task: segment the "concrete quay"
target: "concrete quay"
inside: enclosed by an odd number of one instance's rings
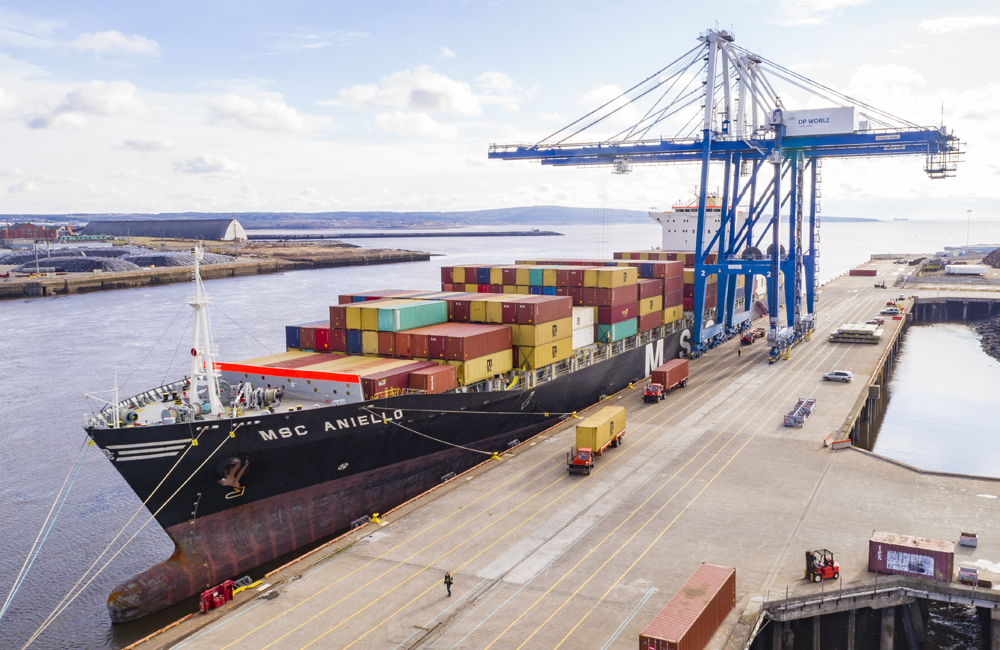
[[[955,565],[979,567],[981,577],[1000,585],[1000,480],[917,471],[865,452],[823,446],[826,436],[838,438],[863,407],[907,320],[886,320],[884,340],[878,345],[830,343],[826,337],[842,323],[868,321],[900,290],[872,288],[878,278],[842,276],[822,287],[817,305],[818,326],[811,340],[794,347],[788,360],[767,364],[767,347],[759,342],[737,353],[737,339],[692,362],[690,383],[658,404],[643,404],[638,386],[609,398],[629,410],[625,445],[605,453],[590,476],[567,475],[564,456],[574,440],[573,419],[458,477],[384,517],[383,525],[368,524],[265,578],[262,587],[242,593],[222,610],[190,618],[139,645],[143,648],[263,649],[268,648],[595,648],[635,648],[637,635],[703,561],[737,568],[737,606],[709,645],[713,648],[741,648],[764,621],[762,606],[777,617],[777,601],[823,599],[838,589],[857,594],[872,592],[876,577],[868,572],[868,540],[874,529],[956,542],[960,531],[979,532],[979,548],[956,547]],[[830,548],[842,566],[842,580],[816,584],[803,581],[804,550]],[[802,428],[781,426],[797,397],[816,397],[818,408]],[[822,374],[836,368],[854,372],[852,384],[823,382]],[[883,275],[893,272],[890,260],[867,264]],[[445,571],[455,575],[451,598],[442,583]],[[889,605],[909,603],[903,595],[882,594]]]

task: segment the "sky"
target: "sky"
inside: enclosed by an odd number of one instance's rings
[[[823,167],[822,214],[838,216],[934,219],[1000,219],[1000,163],[988,150],[1000,147],[1000,80],[997,76],[1000,7],[996,3],[862,0],[744,0],[740,2],[548,2],[449,0],[365,3],[243,0],[239,2],[31,1],[0,5],[0,194],[5,214],[219,211],[470,210],[533,205],[560,205],[591,208],[664,209],[693,195],[698,166],[638,166],[628,175],[612,175],[608,169],[561,168],[486,159],[489,144],[536,142],[688,52],[707,28],[731,29],[737,44],[822,83],[921,125],[944,124],[966,143],[956,179],[931,180],[922,172],[923,158],[828,160]],[[778,87],[788,108],[822,106],[815,99]],[[721,172],[714,171],[709,185],[721,185]]]

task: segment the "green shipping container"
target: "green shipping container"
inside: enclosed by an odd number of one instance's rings
[[[597,342],[604,343],[608,342],[608,334],[610,331],[611,337],[611,341],[615,342],[631,336],[635,336],[638,331],[638,320],[634,318],[613,325],[601,324],[597,326]]]
[[[385,332],[398,332],[447,322],[447,303],[443,301],[428,301],[424,300],[411,304],[388,307],[378,309],[378,330]]]

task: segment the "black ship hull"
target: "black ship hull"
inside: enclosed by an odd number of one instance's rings
[[[385,512],[441,483],[450,473],[459,473],[556,423],[568,413],[578,411],[648,375],[652,366],[679,355],[684,332],[677,332],[529,388],[507,391],[404,395],[391,398],[248,418],[117,429],[87,429],[92,437],[175,543],[175,553],[168,559],[118,586],[107,599],[113,622],[132,620],[163,608],[321,538],[350,528],[355,519]],[[246,467],[237,490],[218,483],[226,468],[237,461]]]

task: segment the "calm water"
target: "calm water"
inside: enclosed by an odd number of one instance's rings
[[[4,391],[8,397],[0,424],[0,541],[0,604],[5,597],[81,444],[84,414],[97,406],[83,394],[110,388],[116,371],[124,392],[137,392],[184,374],[190,309],[183,305],[189,286],[171,285],[60,298],[0,302],[0,354]],[[283,349],[283,325],[320,319],[339,293],[380,288],[434,288],[440,281],[439,266],[468,263],[508,263],[517,258],[610,256],[612,250],[645,249],[659,244],[659,228],[652,223],[618,225],[612,230],[588,224],[566,227],[539,226],[565,233],[566,237],[403,239],[351,240],[359,245],[433,251],[442,255],[427,262],[374,267],[320,270],[212,281],[206,286],[216,301],[212,319],[216,340],[224,358],[239,360]],[[37,561],[0,624],[0,648],[20,647],[140,504],[106,459],[89,449],[67,502]],[[107,594],[118,583],[168,556],[173,546],[154,522],[142,531],[119,557],[105,569],[32,648],[120,648],[188,612],[189,607],[112,628],[104,605]],[[965,243],[965,224],[909,222],[825,224],[822,231],[821,279],[825,281],[868,259],[870,252],[920,252]],[[1000,224],[973,224],[972,242],[1000,241]],[[951,455],[960,464],[953,471],[969,471],[972,453]],[[920,451],[924,447],[900,439],[901,448]],[[142,514],[123,539],[147,519]],[[926,465],[931,455],[908,461]],[[953,448],[962,444],[954,437],[948,442]]]
[[[889,387],[890,396],[882,423],[873,447],[875,452],[924,469],[1000,477],[1000,430],[996,409],[1000,392],[1000,361],[986,355],[981,348],[978,335],[969,327],[959,324],[935,324],[912,327],[907,331]]]

